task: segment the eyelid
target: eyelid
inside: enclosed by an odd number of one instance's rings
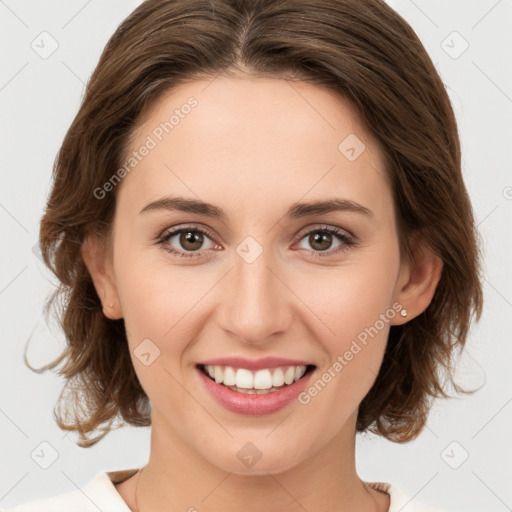
[[[181,251],[177,249],[164,247],[169,240],[171,238],[182,232],[187,230],[199,232],[205,235],[212,240],[212,243],[216,244],[214,236],[208,228],[200,224],[191,224],[187,225],[178,225],[171,228],[167,228],[163,231],[158,236],[155,242],[155,245],[161,244],[165,250],[176,255],[191,258],[200,257],[205,250],[195,251]]]
[[[297,240],[293,245],[299,244],[306,235],[317,232],[326,232],[337,238],[340,242],[340,246],[323,251],[318,251],[303,249],[308,253],[308,257],[319,260],[339,256],[349,250],[350,248],[358,245],[358,239],[350,232],[342,228],[335,226],[323,224],[319,224],[312,226],[308,226],[299,232],[297,236]]]
[[[357,237],[345,229],[326,224],[310,225],[302,229],[295,237],[294,246],[298,243],[307,235],[314,232],[327,232],[336,236],[346,246],[340,249],[321,251],[305,250],[315,257],[326,257],[336,255],[347,250],[352,246],[357,245],[358,241]],[[178,225],[171,228],[166,228],[157,238],[155,243],[164,246],[169,239],[183,231],[187,230],[200,232],[208,236],[215,244],[215,237],[208,228],[200,224],[190,224],[186,225]],[[189,251],[182,251],[172,248],[172,249],[164,247],[165,250],[178,256],[192,258],[201,257],[204,252],[209,250]]]
[[[177,234],[182,231],[188,230],[201,232],[205,234],[214,241],[215,235],[205,226],[201,224],[185,224],[183,225],[179,225],[164,229],[156,238],[156,241],[162,241],[166,238],[168,238]]]
[[[310,225],[306,227],[299,231],[297,235],[299,241],[306,235],[313,231],[325,231],[336,232],[341,235],[345,235],[348,238],[355,242],[358,238],[356,236],[346,229],[331,225],[320,223]]]

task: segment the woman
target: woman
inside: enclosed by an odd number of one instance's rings
[[[405,21],[381,0],[148,1],[140,5],[119,27],[106,46],[56,161],[53,187],[41,225],[42,255],[62,284],[54,298],[65,296],[62,324],[68,344],[63,354],[43,370],[65,363],[60,373],[68,379],[58,426],[80,433],[83,448],[105,437],[117,417],[132,425],[151,426],[151,453],[145,468],[99,474],[85,489],[23,505],[14,510],[92,509],[105,511],[202,510],[415,511],[430,510],[388,482],[363,482],[356,473],[355,433],[370,431],[397,443],[415,439],[424,427],[433,397],[447,396],[441,383],[452,378],[453,353],[464,346],[472,317],[479,318],[482,310],[479,249],[471,205],[462,179],[456,122],[444,86],[419,39]]]

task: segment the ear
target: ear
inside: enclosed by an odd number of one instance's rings
[[[421,314],[429,305],[433,297],[442,273],[443,263],[440,257],[436,255],[423,239],[419,237],[414,237],[412,243],[412,257],[410,262],[402,262],[401,268],[395,289],[394,301],[399,303],[407,312],[407,316],[396,315],[391,322],[392,325],[399,325],[404,323]]]
[[[112,263],[108,254],[105,240],[90,234],[84,241],[81,248],[81,252],[83,260],[91,276],[94,286],[103,306],[103,312],[107,318],[114,320],[123,318],[119,300],[112,267]]]

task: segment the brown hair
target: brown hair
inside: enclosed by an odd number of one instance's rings
[[[101,236],[108,244],[118,186],[99,200],[93,192],[104,185],[121,165],[134,129],[143,114],[162,93],[183,82],[244,69],[255,76],[302,80],[327,88],[355,106],[363,124],[381,145],[396,207],[401,256],[410,259],[412,237],[418,235],[443,261],[443,271],[432,301],[423,313],[401,326],[392,326],[379,376],[358,409],[357,430],[373,432],[400,443],[416,438],[424,426],[433,397],[447,396],[442,379],[447,376],[458,392],[467,392],[453,382],[453,355],[464,347],[472,318],[480,319],[483,299],[479,274],[481,257],[471,204],[463,180],[456,120],[446,90],[429,56],[411,27],[382,0],[147,0],[124,20],[109,40],[90,79],[79,110],[66,135],[53,167],[53,186],[41,224],[40,241],[44,261],[60,280],[60,286],[47,301],[45,312],[61,298],[63,303],[56,313],[68,342],[62,354],[53,362],[35,371],[45,371],[65,362],[59,373],[67,379],[58,403],[65,411],[54,411],[59,428],[80,433],[79,446],[91,446],[109,433],[116,418],[138,426],[150,425],[150,404],[131,363],[123,320],[110,320],[103,315],[102,306],[79,250],[87,235]],[[87,435],[94,431],[101,432],[93,439]]]

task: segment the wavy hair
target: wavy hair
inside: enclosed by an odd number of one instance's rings
[[[424,427],[433,398],[446,397],[445,380],[449,380],[457,392],[472,393],[454,383],[454,359],[465,345],[472,319],[480,320],[483,301],[480,273],[481,251],[472,208],[463,179],[458,131],[450,100],[441,79],[420,40],[406,21],[382,0],[146,0],[123,21],[108,42],[87,85],[79,110],[66,134],[54,164],[52,188],[40,227],[40,245],[44,261],[60,281],[58,289],[47,299],[45,314],[53,310],[66,337],[66,346],[58,358],[40,369],[29,368],[38,372],[56,368],[66,381],[54,412],[59,427],[80,434],[79,447],[92,446],[111,430],[116,419],[137,426],[151,425],[151,405],[132,367],[123,319],[113,321],[104,316],[101,303],[80,253],[85,237],[94,234],[108,240],[119,186],[99,200],[94,193],[121,167],[133,132],[142,115],[163,93],[184,82],[242,69],[254,76],[304,81],[325,87],[354,106],[364,127],[380,142],[395,204],[401,257],[410,259],[412,238],[419,236],[443,262],[442,274],[432,300],[424,312],[404,325],[391,326],[382,366],[374,384],[359,406],[356,431],[370,431],[397,443],[414,439]]]

